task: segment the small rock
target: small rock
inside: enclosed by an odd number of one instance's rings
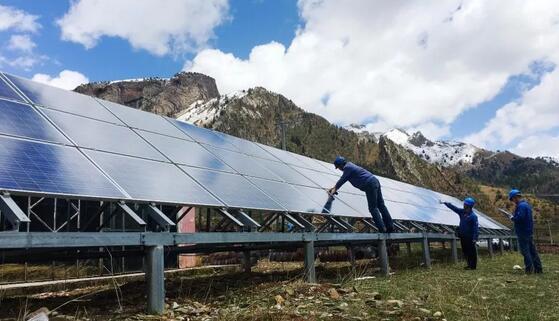
[[[373,292],[372,295],[373,299],[376,300],[381,300],[382,297],[381,297],[380,293],[376,292]]]
[[[174,310],[180,307],[180,306],[177,302],[173,302],[172,305],[172,309]]]
[[[280,295],[276,295],[274,298],[276,302],[276,304],[281,306],[285,301],[285,299]]]
[[[442,312],[438,311],[434,313],[433,316],[433,317],[438,318],[442,317],[443,313],[442,315]]]
[[[427,309],[421,308],[420,307],[419,311],[424,314],[427,315],[431,315],[431,311]]]
[[[341,296],[340,295],[336,289],[332,288],[328,291],[328,293],[331,299],[335,300],[339,300]]]
[[[294,295],[294,290],[291,288],[286,288],[285,291],[287,295],[292,296]]]
[[[514,265],[513,268],[513,270],[523,270],[523,268],[522,267],[518,265]]]
[[[403,301],[399,300],[387,300],[386,303],[390,305],[395,306],[402,307],[403,305]]]
[[[344,310],[348,308],[348,303],[344,302],[342,302],[338,307],[339,309]]]

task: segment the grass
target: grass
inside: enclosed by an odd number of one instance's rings
[[[0,299],[0,320],[17,318],[24,306],[27,310],[32,311],[43,306],[52,309],[70,300],[80,298],[59,309],[58,312],[82,320],[86,317],[90,320],[303,320],[454,320],[458,321],[483,320],[530,321],[559,320],[559,255],[542,255],[546,274],[540,275],[525,275],[520,271],[513,270],[512,266],[523,264],[519,253],[509,253],[490,259],[486,256],[481,256],[478,271],[464,271],[461,264],[452,265],[441,259],[449,254],[446,250],[434,250],[432,255],[435,261],[431,270],[418,267],[420,257],[417,251],[411,257],[401,253],[399,257],[391,258],[391,265],[395,273],[387,279],[376,275],[377,269],[373,261],[360,261],[353,274],[347,263],[343,262],[318,264],[317,271],[320,284],[307,284],[302,282],[301,263],[274,263],[262,261],[249,276],[240,272],[190,276],[176,276],[166,280],[168,310],[164,316],[156,317],[144,315],[145,294],[143,282],[133,282],[121,286],[119,293],[123,310],[117,313],[119,306],[115,299],[117,291],[107,285],[80,291],[62,291],[49,294]],[[373,275],[377,277],[358,281],[355,277]]]

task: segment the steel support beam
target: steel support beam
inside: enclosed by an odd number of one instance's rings
[[[163,246],[151,246],[146,248],[146,258],[145,262],[146,266],[146,272],[145,276],[147,287],[147,312],[150,314],[161,314],[164,312],[165,306],[164,261],[164,250]]]
[[[500,254],[503,255],[504,253],[504,242],[503,238],[499,238],[499,246]]]
[[[423,237],[422,244],[423,257],[424,263],[426,268],[431,268],[431,261],[430,254],[429,241],[426,235]]]
[[[171,226],[175,226],[175,223],[171,220],[153,204],[149,204],[144,206],[145,209],[147,214],[165,231],[169,231],[169,230]]]
[[[305,278],[306,282],[311,283],[316,283],[317,279],[316,280],[315,263],[315,256],[314,241],[304,241],[304,268]]]
[[[389,276],[390,271],[389,264],[387,248],[387,243],[385,238],[383,238],[379,241],[378,245],[378,249],[380,262],[380,266],[381,272],[383,276]]]
[[[457,243],[457,239],[453,239],[452,241],[451,239],[451,249],[452,261],[454,264],[458,263],[458,258]]]
[[[252,266],[251,257],[251,252],[249,251],[243,251],[243,256],[242,261],[243,269],[245,273],[250,273],[251,271]]]
[[[410,256],[412,255],[411,242],[406,242],[407,255]]]

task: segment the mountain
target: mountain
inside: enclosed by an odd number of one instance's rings
[[[338,155],[342,155],[378,174],[459,197],[472,195],[479,200],[480,209],[501,219],[494,206],[497,196],[501,197],[512,186],[531,191],[553,193],[559,183],[559,168],[551,162],[541,159],[527,159],[508,153],[495,153],[457,142],[432,142],[419,132],[409,135],[398,128],[385,133],[368,133],[363,126],[355,125],[349,129],[333,125],[321,116],[306,112],[288,98],[260,87],[221,96],[212,78],[196,73],[180,73],[169,79],[156,78],[88,84],[77,87],[77,91],[167,116],[173,115],[182,120],[250,140],[277,147],[282,145],[282,123],[285,130],[287,150],[330,162]],[[496,196],[496,189],[501,193]]]
[[[472,164],[475,158],[481,153],[486,151],[479,148],[473,145],[460,142],[450,141],[432,141],[427,139],[419,130],[411,135],[404,130],[396,128],[384,133],[370,133],[365,130],[363,126],[352,124],[345,128],[353,131],[364,137],[368,136],[378,138],[382,136],[407,149],[430,163],[448,167]]]
[[[152,78],[134,79],[115,81],[100,82],[81,85],[74,90],[78,92],[115,102],[135,108],[167,116],[173,117],[187,106],[197,101],[206,101],[220,96],[214,79],[208,76],[199,73],[181,72],[170,78]]]

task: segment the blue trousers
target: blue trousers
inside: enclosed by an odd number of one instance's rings
[[[533,273],[531,272],[541,273],[543,270],[542,264],[538,254],[532,237],[522,237],[518,236],[518,243],[520,251],[524,258],[525,269],[527,273]]]
[[[369,210],[375,224],[380,233],[384,233],[388,232],[389,233],[394,231],[392,218],[386,206],[385,205],[381,190],[381,187],[378,181],[372,181],[365,189],[368,205]]]

